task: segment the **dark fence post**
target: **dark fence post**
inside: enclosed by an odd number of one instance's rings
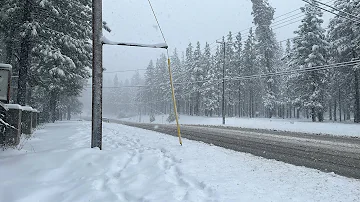
[[[8,114],[7,123],[13,127],[17,128],[16,129],[12,128],[8,128],[6,131],[5,137],[6,144],[14,146],[18,145],[20,143],[21,131],[21,126],[22,110],[21,106],[17,104],[6,104],[8,105],[4,105],[8,108]]]
[[[23,106],[22,109],[22,123],[21,132],[28,135],[32,134],[32,114],[33,108],[29,106]]]

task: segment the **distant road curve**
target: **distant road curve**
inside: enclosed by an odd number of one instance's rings
[[[270,159],[274,159],[299,166],[303,166],[316,169],[327,172],[333,172],[340,175],[353,178],[360,179],[360,138],[321,135],[314,135],[290,132],[272,131],[266,130],[246,129],[231,127],[193,125],[181,125],[181,131],[182,137],[192,140],[200,141],[236,151],[248,153]],[[177,136],[176,125],[168,124],[151,124],[127,122],[109,119],[111,122],[158,132],[170,135]]]

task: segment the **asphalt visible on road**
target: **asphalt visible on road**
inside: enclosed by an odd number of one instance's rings
[[[233,150],[248,153],[270,159],[273,159],[299,166],[303,166],[320,170],[326,172],[333,172],[340,175],[353,178],[360,179],[360,138],[344,137],[325,135],[304,134],[299,133],[238,128],[232,127],[193,125],[181,125],[181,131],[182,137],[187,139],[199,141],[210,144]],[[115,120],[109,120],[111,122],[158,132],[174,136],[177,136],[177,132],[176,125],[168,124],[150,124],[126,122]]]

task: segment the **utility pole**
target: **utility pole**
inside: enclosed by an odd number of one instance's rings
[[[101,151],[102,147],[102,90],[103,80],[102,76],[103,71],[102,62],[102,22],[102,0],[92,0],[92,7],[93,15],[92,13],[93,33],[93,48],[92,71],[92,129],[91,148],[98,147]]]
[[[111,45],[127,46],[136,47],[159,48],[164,49],[168,49],[168,45],[166,43],[152,44],[144,44],[123,42],[119,42],[111,41],[102,35],[103,24],[105,28],[106,23],[103,23],[102,18],[102,0],[92,0],[92,24],[93,38],[92,36],[93,44],[93,48],[92,71],[92,129],[91,148],[98,147],[101,151],[102,147],[102,96],[103,74],[102,57],[104,44]],[[178,128],[179,133],[180,135],[180,131]]]
[[[225,125],[225,56],[226,52],[225,45],[225,41],[221,42],[216,41],[216,43],[224,44],[223,45],[223,71],[222,78],[223,76],[222,83],[222,87],[223,85],[222,92],[222,124]]]

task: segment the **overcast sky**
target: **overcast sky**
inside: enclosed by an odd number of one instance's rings
[[[176,47],[180,53],[185,50],[189,42],[195,43],[199,40],[203,49],[205,42],[212,44],[223,35],[227,35],[229,31],[235,33],[253,26],[251,12],[252,5],[250,0],[151,0],[161,26],[163,30],[171,52]],[[145,43],[162,43],[163,40],[147,0],[103,0],[103,18],[112,29],[112,33],[104,33],[107,38],[115,41]],[[104,45],[104,67],[109,72],[133,69],[145,69],[151,58],[155,60],[161,53],[165,53],[165,50],[159,49],[138,48],[132,47],[108,46]],[[279,16],[299,8],[305,4],[300,0],[269,0],[270,4],[275,8],[275,17]],[[299,23],[295,23],[281,28],[275,29],[278,41],[293,37],[293,31],[296,30]],[[298,15],[286,20],[284,18],[301,13],[298,11],[276,19],[275,22],[281,20],[276,28],[301,19],[302,18],[295,19]],[[108,73],[104,72],[105,85],[114,79],[115,73]],[[134,72],[121,73],[117,73],[119,79],[124,80],[131,77]],[[246,38],[247,30],[243,34],[243,38]]]

